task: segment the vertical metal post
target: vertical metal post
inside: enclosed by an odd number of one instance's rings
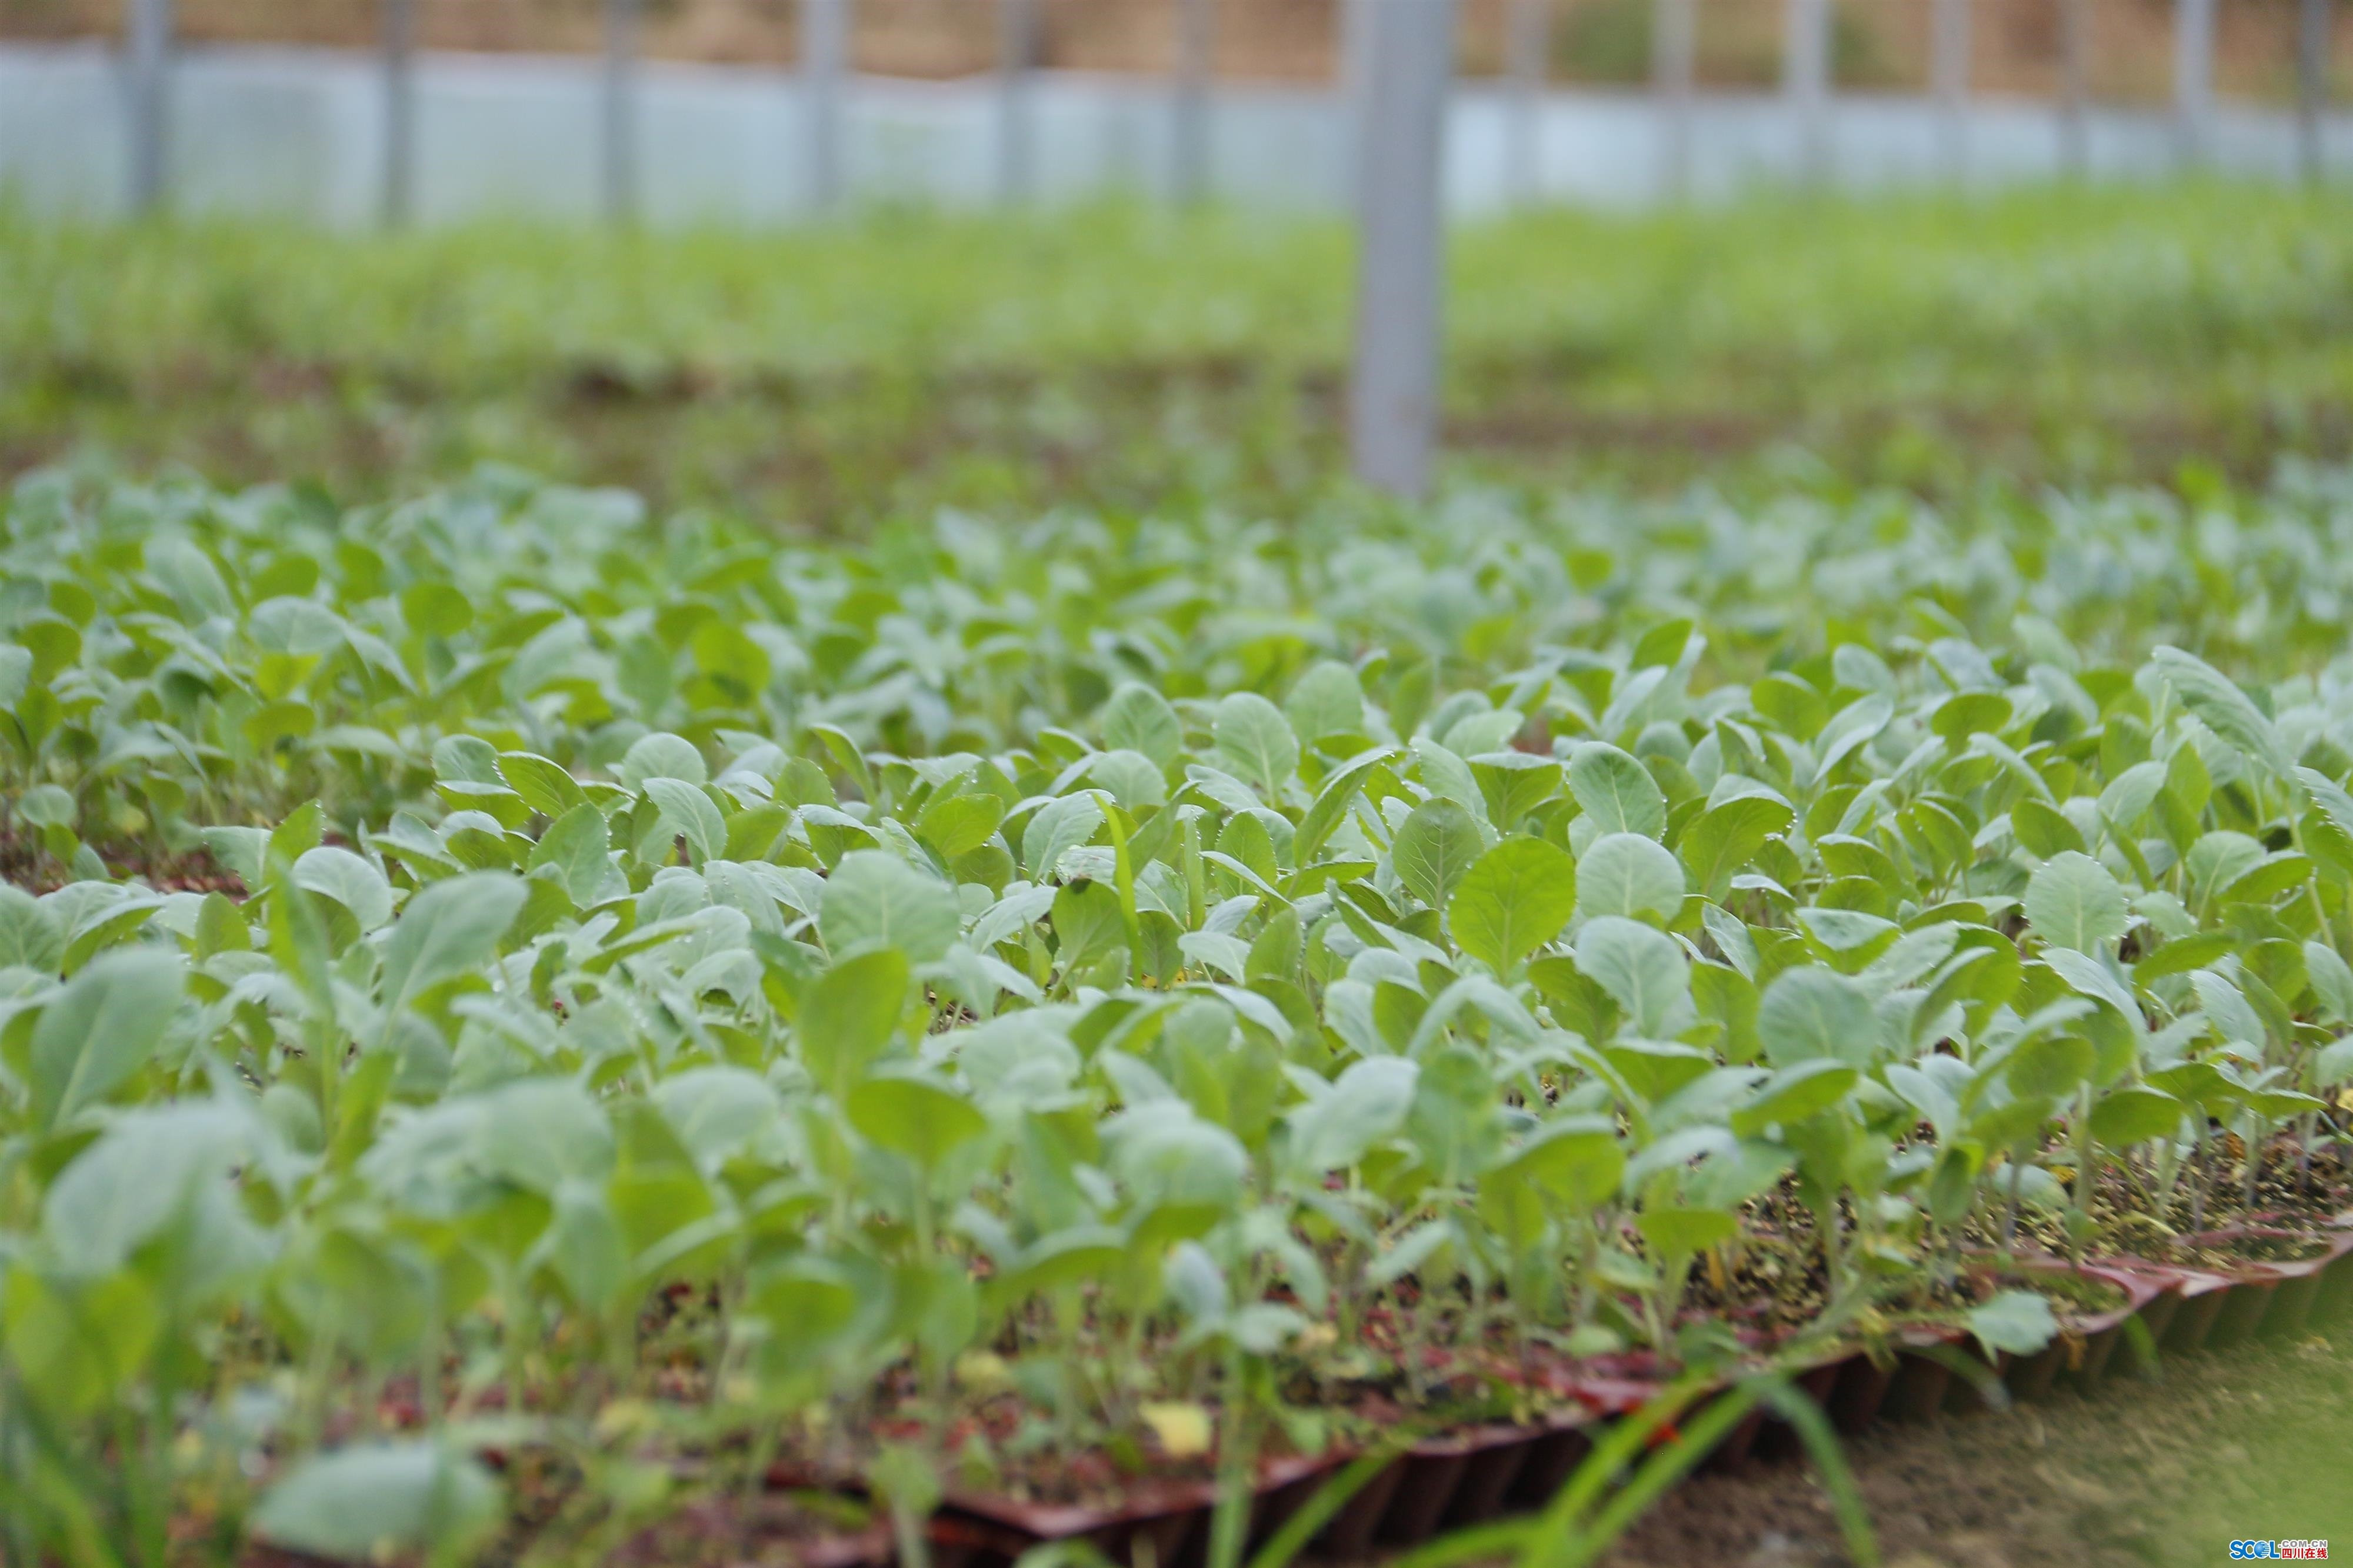
[[[380,0],[384,74],[384,149],[382,220],[387,227],[400,227],[411,221],[414,213],[415,105],[414,61],[417,0]]]
[[[1510,112],[1506,154],[1510,199],[1524,206],[1535,203],[1541,194],[1540,151],[1542,98],[1548,76],[1551,0],[1512,0],[1507,20],[1507,68]]]
[[[849,50],[849,0],[800,0],[800,70],[805,103],[807,205],[813,213],[825,213],[838,206],[842,194],[842,100]]]
[[[999,47],[998,182],[1000,200],[1009,205],[1029,200],[1033,181],[1031,133],[1032,75],[1037,55],[1037,0],[999,0]]]
[[[1784,69],[1784,90],[1793,120],[1797,143],[1799,178],[1807,184],[1820,184],[1828,179],[1831,160],[1829,108],[1833,0],[1787,0]]]
[[[1214,75],[1216,0],[1176,0],[1176,66],[1171,101],[1171,190],[1176,202],[1189,205],[1203,202],[1210,193],[1211,177],[1210,84]]]
[[[2330,0],[2300,0],[2298,37],[2298,141],[2300,174],[2306,181],[2317,183],[2326,174],[2322,117],[2327,103],[2331,40]]]
[[[1653,0],[1652,74],[1656,107],[1661,117],[1662,188],[1668,200],[1679,202],[1688,197],[1691,183],[1691,155],[1697,32],[1697,0]]]
[[[1370,38],[1377,0],[1339,0],[1336,73],[1338,100],[1345,141],[1342,162],[1349,212],[1360,220],[1368,200],[1366,146],[1371,112]]]
[[[2175,108],[2179,161],[2186,167],[2202,162],[2209,153],[2213,86],[2212,79],[2215,19],[2214,0],[2176,0]]]
[[[1968,102],[1972,49],[1970,0],[1934,0],[1931,78],[1938,115],[1939,151],[1945,177],[1955,184],[1965,182],[1967,174]]]
[[[605,55],[600,113],[603,168],[603,196],[607,218],[618,225],[635,223],[639,206],[636,108],[638,0],[605,0]]]
[[[2062,89],[2059,121],[2061,169],[2069,178],[2081,178],[2089,167],[2090,32],[2089,0],[2055,0],[2060,8]]]
[[[129,121],[129,195],[132,211],[143,215],[157,209],[164,198],[167,172],[170,57],[172,52],[173,18],[171,0],[131,0],[126,15],[126,51]]]
[[[1416,497],[1428,488],[1436,443],[1443,252],[1440,193],[1448,95],[1453,64],[1453,0],[1372,0],[1356,19],[1362,28],[1359,160],[1361,168],[1356,315],[1349,420],[1353,468],[1359,480],[1393,494]]]

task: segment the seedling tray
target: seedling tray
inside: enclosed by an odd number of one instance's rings
[[[1313,1555],[1337,1561],[1402,1549],[1451,1531],[1546,1505],[1591,1450],[1597,1432],[1652,1399],[1665,1383],[1648,1358],[1620,1356],[1600,1363],[1601,1373],[1569,1379],[1576,1402],[1537,1424],[1483,1423],[1416,1441],[1356,1491],[1310,1543]],[[2251,1266],[2241,1279],[2124,1258],[2085,1263],[2083,1271],[2120,1288],[2127,1299],[2105,1311],[2064,1315],[2062,1338],[2031,1357],[1996,1356],[1985,1364],[2014,1398],[2031,1402],[2059,1386],[2092,1387],[2118,1364],[2137,1318],[2153,1342],[2175,1351],[2200,1347],[2232,1300],[2270,1302],[2282,1281],[2267,1271],[2283,1267],[2313,1282],[2312,1304],[2317,1308],[2353,1254],[2353,1229],[2323,1258],[2306,1264]],[[952,1492],[933,1531],[943,1568],[999,1568],[1042,1542],[1083,1540],[1117,1563],[1138,1561],[1141,1544],[1162,1568],[1196,1568],[1204,1560],[1217,1497],[1210,1483],[1155,1483],[1110,1506],[1035,1504],[978,1492]],[[1900,1329],[1877,1360],[1859,1347],[1829,1353],[1796,1373],[1794,1382],[1821,1405],[1841,1434],[1856,1435],[1879,1421],[1923,1421],[1982,1405],[1974,1381],[1955,1374],[1952,1357],[1982,1358],[1965,1329],[1928,1323]],[[1260,1543],[1355,1455],[1335,1452],[1265,1466],[1254,1491],[1249,1540]],[[1793,1431],[1762,1410],[1727,1434],[1706,1461],[1713,1468],[1787,1459],[1802,1450]],[[2044,1273],[2073,1267],[2059,1258],[2026,1258],[2004,1266],[2008,1273]]]

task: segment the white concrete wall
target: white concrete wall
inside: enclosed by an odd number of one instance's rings
[[[186,210],[266,213],[347,226],[374,221],[382,190],[384,106],[379,62],[364,52],[244,47],[185,49],[174,62],[167,170],[173,203]],[[427,223],[497,215],[586,219],[599,210],[598,62],[593,58],[431,54],[417,61],[417,216]],[[644,217],[657,225],[786,222],[806,207],[798,85],[787,71],[647,61],[638,109]],[[100,44],[0,47],[0,191],[35,212],[101,216],[122,211],[128,188],[127,87],[118,52]],[[992,77],[938,82],[858,77],[846,92],[845,175],[849,200],[975,207],[993,199],[998,91]],[[1137,78],[1044,72],[1035,81],[1035,189],[1049,203],[1113,190],[1163,195],[1173,174],[1172,113],[1167,91]],[[1264,210],[1331,211],[1345,204],[1347,119],[1332,91],[1223,84],[1211,100],[1210,184],[1222,200]],[[1598,90],[1546,94],[1536,121],[1538,187],[1548,200],[1629,207],[1658,198],[1665,148],[1662,109],[1644,94]],[[1692,111],[1692,192],[1710,200],[1793,175],[1799,153],[1794,116],[1776,95],[1703,96]],[[1833,179],[1851,189],[1929,184],[1942,176],[1936,107],[1926,97],[1846,96],[1832,108]],[[1450,210],[1467,216],[1506,205],[1512,116],[1501,84],[1472,83],[1455,94],[1446,180]],[[2060,133],[2053,106],[2021,100],[1976,99],[1968,118],[1970,182],[1983,184],[2047,178],[2059,168]],[[2152,178],[2177,167],[2172,121],[2163,112],[2105,110],[2091,117],[2092,173],[2102,177]],[[2295,174],[2295,124],[2288,113],[2224,107],[2216,117],[2211,161],[2222,172],[2283,179]],[[2336,114],[2325,131],[2331,170],[2353,179],[2353,115]]]

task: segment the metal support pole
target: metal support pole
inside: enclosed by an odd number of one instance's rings
[[[638,0],[605,0],[605,54],[601,104],[604,202],[607,217],[617,225],[635,223],[638,209],[638,178],[636,113]]]
[[[1429,485],[1436,439],[1443,251],[1440,191],[1448,93],[1453,64],[1453,0],[1375,0],[1356,19],[1363,29],[1358,269],[1355,352],[1349,415],[1353,469],[1360,480],[1398,496],[1419,496]]]
[[[415,101],[414,64],[416,16],[414,0],[380,0],[384,73],[384,149],[382,220],[387,227],[400,227],[410,222],[414,215]]]
[[[2089,0],[2056,0],[2060,9],[2062,90],[2059,121],[2061,168],[2069,178],[2081,178],[2089,167],[2090,28]]]
[[[1697,0],[1653,0],[1652,73],[1656,106],[1661,118],[1661,185],[1668,200],[1681,202],[1690,193],[1697,27]]]
[[[2298,47],[2298,139],[2300,173],[2305,181],[2316,183],[2326,175],[2322,117],[2327,105],[2331,37],[2330,0],[2301,0],[2299,10]]]
[[[849,0],[800,0],[800,71],[805,100],[807,205],[813,213],[825,213],[838,206],[842,195],[842,98],[849,50]]]
[[[1208,197],[1211,186],[1210,84],[1214,75],[1216,0],[1177,0],[1176,67],[1171,102],[1171,190],[1177,203],[1195,205]]]
[[[1967,178],[1968,89],[1972,58],[1970,0],[1934,0],[1931,75],[1938,112],[1939,148],[1945,178],[1957,185]]]
[[[1370,39],[1376,0],[1339,0],[1336,71],[1337,93],[1345,139],[1345,155],[1341,159],[1348,210],[1360,223],[1368,199],[1366,146],[1370,117]]]
[[[1031,133],[1032,77],[1037,57],[1037,0],[999,0],[999,34],[998,187],[1001,201],[1012,205],[1029,198],[1033,181]]]
[[[154,211],[164,199],[167,171],[170,58],[172,51],[173,16],[171,0],[131,0],[126,15],[129,112],[129,197],[133,212],[142,215]]]
[[[1551,0],[1512,0],[1508,16],[1507,60],[1511,114],[1506,152],[1510,198],[1518,205],[1533,205],[1541,195],[1540,158],[1540,121],[1542,97],[1548,78],[1547,58],[1550,37]]]
[[[2177,0],[2175,78],[2176,127],[2179,161],[2186,167],[2203,162],[2209,153],[2213,89],[2214,0]]]
[[[1799,178],[1808,185],[1826,183],[1831,161],[1829,108],[1833,0],[1787,0],[1784,85],[1796,133]]]

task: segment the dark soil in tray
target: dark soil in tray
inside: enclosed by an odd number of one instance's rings
[[[604,1560],[605,1568],[844,1568],[885,1563],[890,1552],[888,1531],[843,1500],[820,1494],[773,1493],[747,1500],[738,1493],[707,1495],[684,1505],[659,1523],[636,1533]]]
[[[164,851],[149,845],[121,843],[94,846],[111,874],[117,879],[142,878],[158,892],[222,892],[240,900],[247,895],[243,881],[219,865],[208,849],[200,847],[185,852]],[[37,895],[53,891],[72,879],[69,870],[13,821],[0,825],[0,880]]]
[[[2231,1539],[2330,1538],[2339,1552],[2353,1531],[2353,1489],[2345,1480],[2353,1448],[2353,1327],[2337,1326],[2331,1340],[2306,1338],[2165,1362],[2162,1383],[2113,1376],[2090,1396],[2063,1392],[2041,1403],[1905,1427],[1879,1427],[1847,1450],[1890,1568],[2180,1568],[2225,1562]],[[1604,1561],[1613,1568],[1828,1568],[1847,1563],[1829,1505],[1800,1466],[1694,1477],[1634,1528]]]
[[[2128,1292],[2114,1280],[2094,1273],[2074,1271],[2065,1267],[2031,1266],[2018,1269],[2005,1268],[1998,1259],[1972,1260],[1967,1270],[1953,1284],[1947,1292],[1952,1307],[1964,1310],[1984,1303],[2004,1290],[2026,1288],[2051,1298],[2054,1310],[2062,1313],[2099,1314],[2125,1305]]]
[[[1772,1338],[1803,1329],[1818,1318],[1826,1305],[1827,1279],[1820,1249],[1809,1231],[1792,1235],[1759,1234],[1743,1245],[1736,1266],[1719,1274],[1712,1257],[1694,1268],[1683,1301],[1686,1321],[1721,1321],[1746,1332]],[[2052,1297],[2055,1310],[2096,1312],[2122,1304],[2122,1289],[2099,1279],[2037,1268],[2023,1276],[2004,1276],[1994,1257],[1968,1255],[1956,1277],[1879,1303],[1875,1314],[1882,1321],[1954,1321],[2002,1289],[2021,1286]]]
[[[2327,1256],[2330,1242],[2324,1237],[2270,1227],[2250,1227],[2242,1232],[2211,1233],[2174,1241],[2162,1247],[2147,1248],[2148,1259],[2179,1267],[2227,1273],[2249,1263],[2302,1263]]]
[[[2184,1172],[2163,1215],[2149,1212],[2148,1199],[2114,1163],[2105,1163],[2092,1199],[2099,1239],[2090,1250],[2156,1258],[2171,1237],[2247,1223],[2297,1228],[2323,1226],[2353,1205],[2353,1185],[2347,1166],[2333,1149],[2317,1152],[2306,1166],[2300,1165],[2298,1148],[2292,1138],[2276,1138],[2265,1149],[2253,1204],[2245,1203],[2239,1140],[2232,1134],[2215,1135],[2211,1181],[2202,1210],[2194,1213],[2190,1195],[2195,1172]],[[2066,1244],[2060,1215],[2028,1207],[2020,1214],[2015,1247],[2064,1255]],[[1968,1233],[1973,1245],[1997,1245],[1999,1236],[1972,1225]],[[2056,1151],[2045,1158],[2065,1168],[2073,1156]],[[1998,1175],[1989,1182],[1997,1193],[2001,1184]]]
[[[1794,1204],[1779,1205],[1769,1194],[1753,1211],[1759,1224],[1755,1233],[1745,1237],[1735,1262],[1727,1268],[1715,1250],[1702,1258],[1692,1271],[1683,1301],[1685,1316],[1719,1319],[1742,1331],[1768,1334],[1786,1333],[1815,1321],[1827,1304],[1828,1278],[1820,1244],[1809,1218]]]

